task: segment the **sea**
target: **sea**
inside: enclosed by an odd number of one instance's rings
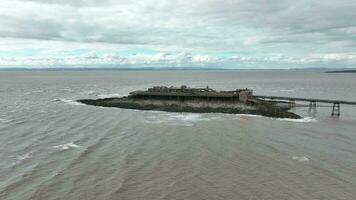
[[[128,95],[132,91],[146,89],[155,85],[206,87],[221,90],[232,90],[240,88],[252,88],[255,95],[267,95],[329,99],[356,101],[356,74],[331,74],[320,71],[286,70],[242,70],[118,71],[0,71],[0,200],[99,200],[103,199],[136,200],[184,199],[189,200],[310,200],[314,199],[333,200],[356,200],[356,106],[341,105],[341,117],[331,117],[332,105],[317,103],[317,109],[309,113],[308,102],[299,102],[297,107],[292,109],[304,119],[282,119],[240,114],[196,113],[173,113],[157,111],[145,111],[97,107],[80,104],[76,100],[86,98],[93,99]]]

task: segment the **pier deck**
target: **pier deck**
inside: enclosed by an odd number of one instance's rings
[[[310,102],[309,105],[309,111],[315,109],[316,109],[316,103],[329,103],[333,104],[333,107],[331,115],[334,116],[340,116],[340,104],[352,105],[356,105],[356,101],[352,101],[336,100],[321,99],[313,98],[308,98],[290,97],[272,96],[254,95],[255,98],[263,99],[278,100],[288,100],[289,102],[293,102],[293,105],[295,101],[299,101]]]
[[[352,101],[336,100],[319,99],[313,98],[307,98],[289,97],[272,96],[268,96],[254,95],[255,98],[270,99],[282,100],[297,101],[313,102],[326,103],[337,103],[341,104],[356,105],[356,101]]]

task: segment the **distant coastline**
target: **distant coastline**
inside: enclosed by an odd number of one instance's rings
[[[0,71],[173,71],[190,70],[194,71],[205,70],[227,70],[229,69],[221,68],[210,68],[190,67],[139,67],[131,67],[133,68],[127,67],[76,67],[68,67],[48,68],[18,68],[14,67],[16,68],[0,68]]]
[[[236,71],[234,70],[243,71],[255,71],[263,70],[261,71],[272,70],[270,71],[277,70],[291,70],[289,69],[268,69],[260,68],[262,69],[254,68],[249,69],[241,68],[243,69],[226,68],[222,68],[200,67],[136,67],[128,68],[130,67],[120,68],[95,67],[91,68],[92,67],[79,67],[67,68],[59,67],[57,68],[0,68],[0,71]]]
[[[299,71],[329,73],[356,73],[356,69],[344,68],[339,69],[335,68],[312,68],[314,67],[306,68],[269,68],[271,69],[265,68],[235,68],[213,67],[42,67],[44,68],[39,67],[35,68],[29,67],[0,67],[0,71],[7,71],[11,72],[22,71],[54,71],[52,72],[59,71]]]
[[[324,73],[356,73],[356,69],[354,70],[341,70],[327,71]]]

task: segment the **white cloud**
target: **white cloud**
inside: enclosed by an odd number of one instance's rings
[[[235,68],[233,67],[244,68],[254,67],[261,68],[266,68],[280,66],[286,67],[309,66],[322,66],[326,64],[334,64],[345,67],[356,64],[356,54],[349,55],[341,54],[314,54],[307,57],[290,57],[282,55],[249,56],[235,56],[221,57],[205,55],[194,55],[188,52],[183,52],[175,54],[171,53],[163,52],[151,55],[134,55],[130,56],[108,55],[99,56],[96,52],[90,52],[88,55],[56,58],[33,58],[29,57],[7,58],[0,58],[0,66],[30,67],[34,68],[43,67],[61,67],[65,66],[72,67],[76,67],[80,65],[88,67],[97,67],[97,65],[106,65],[109,67],[118,67],[122,66],[134,68],[147,66],[152,67],[168,67],[185,66],[189,67],[200,66],[206,66],[218,68]]]

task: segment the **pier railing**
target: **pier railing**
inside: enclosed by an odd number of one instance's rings
[[[334,116],[340,116],[340,104],[352,105],[356,105],[356,101],[352,101],[336,100],[321,99],[311,98],[306,98],[290,97],[270,96],[255,95],[254,97],[257,98],[261,99],[278,100],[285,100],[289,101],[290,105],[295,105],[295,102],[298,101],[309,102],[309,111],[313,109],[316,109],[316,103],[328,103],[333,104],[332,112],[331,115]]]

